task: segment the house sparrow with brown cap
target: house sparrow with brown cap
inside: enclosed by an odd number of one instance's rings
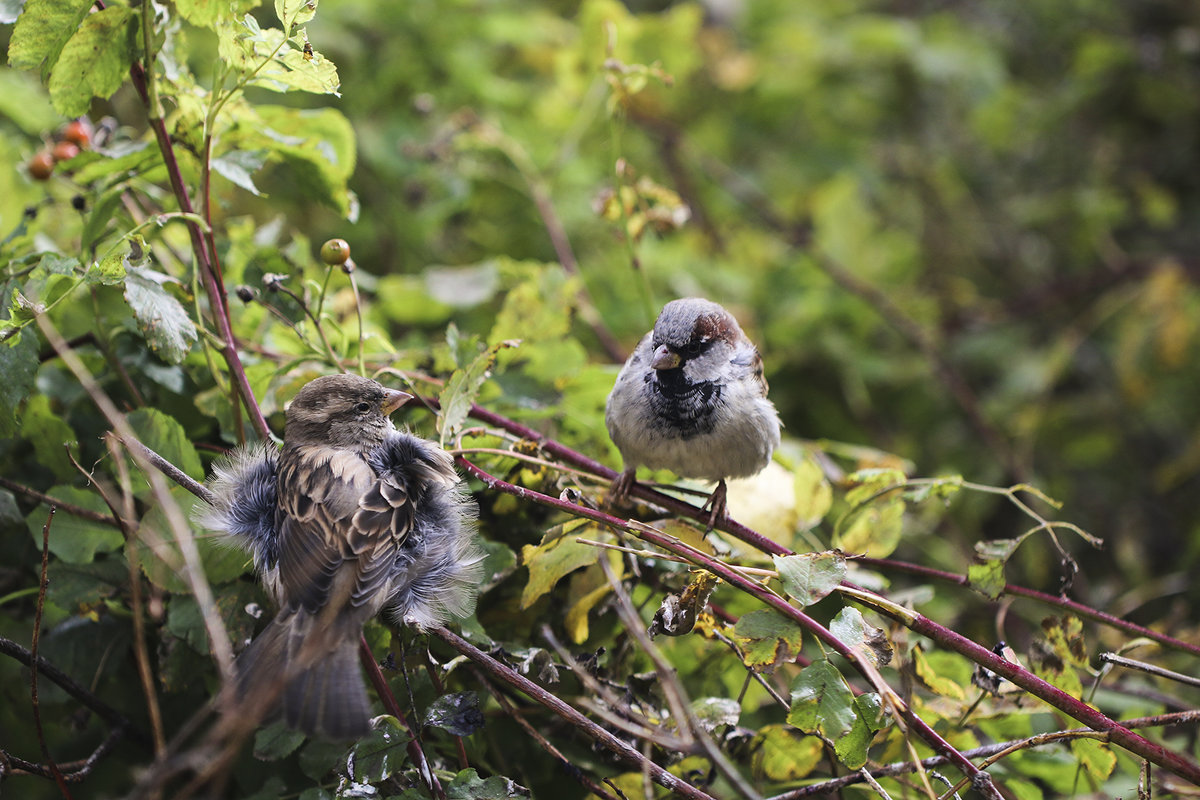
[[[766,467],[780,441],[780,418],[767,396],[761,356],[734,319],[721,305],[701,298],[685,298],[669,302],[660,313],[651,332],[647,333],[620,371],[606,406],[606,426],[624,461],[624,470],[613,482],[609,499],[622,503],[633,483],[637,466],[671,470],[679,476],[714,481],[717,485],[704,508],[711,507],[710,526],[726,514],[726,479],[752,476]]]
[[[472,612],[483,557],[475,542],[475,504],[465,495],[450,455],[433,443],[395,429],[388,416],[412,396],[353,374],[321,377],[305,385],[287,407],[283,450],[265,444],[243,448],[217,466],[210,484],[216,501],[199,512],[198,522],[248,550],[279,613],[237,659],[235,685],[238,700],[264,714],[277,704],[285,723],[307,734],[338,740],[358,738],[370,731],[371,710],[356,652],[364,623],[382,611],[421,630]]]

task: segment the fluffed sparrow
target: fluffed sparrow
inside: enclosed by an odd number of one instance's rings
[[[475,506],[462,489],[450,455],[435,444],[394,428],[388,416],[412,396],[359,376],[336,375],[319,378],[305,385],[287,408],[283,449],[263,444],[241,449],[216,467],[210,486],[217,500],[200,513],[197,521],[250,551],[265,586],[280,612],[235,661],[238,700],[263,703],[262,715],[277,701],[286,724],[307,734],[340,740],[360,737],[370,730],[371,711],[356,652],[364,623],[384,609],[395,619],[424,629],[472,611],[483,558],[475,542]]]

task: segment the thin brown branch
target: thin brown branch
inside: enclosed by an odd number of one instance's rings
[[[364,636],[360,636],[359,654],[361,663],[366,670],[368,678],[389,713],[397,719],[409,734],[410,739],[406,746],[410,758],[429,789],[439,798],[444,800],[445,792],[429,764],[422,749],[416,733],[401,709],[384,676]]]
[[[130,721],[121,713],[107,704],[90,691],[74,681],[71,677],[39,655],[35,661],[33,652],[8,639],[0,636],[0,655],[5,655],[16,660],[32,670],[35,664],[40,675],[54,683],[95,713],[111,727],[129,732],[130,738],[140,746],[148,750],[152,749],[149,737],[139,730],[133,727]]]
[[[550,710],[596,742],[621,762],[632,769],[648,770],[653,781],[667,789],[691,800],[713,800],[711,796],[662,768],[557,697],[480,650],[444,627],[430,629],[430,634],[437,637],[468,658],[492,677],[516,689]]]
[[[56,510],[52,504],[42,530],[42,546],[39,588],[32,635],[30,692],[34,725],[40,750],[50,772],[64,797],[68,800],[73,799],[62,774],[51,755],[44,737],[38,691],[38,654],[42,619],[48,582],[49,539],[51,526]]]
[[[1138,660],[1128,658],[1115,653],[1106,652],[1099,655],[1099,659],[1106,663],[1140,671],[1145,673],[1164,678],[1191,686],[1200,686],[1200,678],[1184,674]]]
[[[119,521],[113,516],[71,504],[63,502],[51,496],[20,484],[0,475],[0,486],[28,497],[48,506],[52,506],[74,516],[114,527],[120,527]]]

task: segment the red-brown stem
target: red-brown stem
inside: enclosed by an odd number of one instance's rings
[[[1184,778],[1200,784],[1200,766],[1136,734],[1077,699],[1065,693],[1023,668],[1001,658],[989,650],[919,614],[903,616],[874,605],[875,610],[887,614],[908,627],[1002,676],[1071,717],[1097,730],[1106,732],[1111,740],[1133,753],[1168,769]],[[492,489],[501,491],[629,532],[708,569],[728,582],[758,597],[764,602],[795,621],[844,655],[852,655],[847,647],[814,621],[781,598],[763,590],[753,581],[722,563],[696,551],[680,547],[673,539],[642,529],[633,530],[623,521],[610,515],[502,481],[460,456],[457,463]],[[956,754],[950,761],[964,768],[970,776],[979,771],[909,711],[909,722],[920,735],[926,730],[934,736],[925,740],[939,752],[947,753],[942,746]]]
[[[1123,631],[1132,635],[1148,638],[1166,646],[1200,656],[1200,646],[1183,641],[1146,627],[1125,620],[1070,599],[1013,584],[1005,584],[1003,594],[1024,597],[1045,604],[1059,607],[1091,620]],[[970,587],[968,579],[958,574],[916,564],[888,559],[855,558],[856,563],[884,570],[903,572],[958,585],[966,588]]]
[[[186,223],[197,265],[222,342],[221,350],[231,375],[259,437],[265,440],[270,440],[270,430],[255,398],[237,352],[227,305],[215,262],[215,250],[209,250],[209,242],[199,225],[193,219],[187,219]],[[171,186],[181,211],[194,215],[195,210],[184,182],[164,120],[151,108],[146,83],[147,77],[142,64],[135,62],[130,69],[131,80],[148,112],[148,120],[164,160]],[[97,2],[98,7],[103,7],[103,3]]]
[[[1195,645],[1094,609],[1076,601],[1013,584],[1006,584],[1004,594],[1023,597],[1073,612],[1092,620],[1138,636],[1149,638],[1166,646],[1200,656],[1200,646]],[[490,425],[535,442],[546,451],[578,467],[609,478],[615,477],[616,471],[529,428],[489,410],[473,405],[470,415]],[[858,563],[886,570],[895,570],[969,587],[968,579],[957,574],[905,562],[862,557],[854,559]],[[730,519],[714,526],[771,555],[790,555],[795,552]],[[708,514],[700,508],[635,483],[632,493],[670,510],[707,524]]]
[[[430,766],[420,745],[417,735],[399,706],[364,636],[360,640],[360,660],[367,673],[369,679],[390,714],[399,721],[411,737],[406,747],[410,758],[429,788],[438,798],[445,799],[445,792]]]
[[[590,737],[626,765],[639,771],[646,769],[654,782],[681,796],[695,800],[713,800],[711,796],[679,778],[664,769],[557,697],[475,647],[444,627],[430,629],[430,634],[437,637],[468,658],[488,674],[525,694],[547,708]]]

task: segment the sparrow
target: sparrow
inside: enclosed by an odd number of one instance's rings
[[[774,405],[768,400],[761,356],[732,316],[721,305],[702,298],[681,298],[664,305],[651,332],[646,334],[622,368],[606,403],[606,426],[623,458],[624,468],[611,484],[610,501],[621,504],[632,486],[638,465],[670,470],[683,477],[714,481],[717,485],[703,508],[711,508],[710,527],[726,515],[726,479],[752,476],[766,467],[780,441],[780,421]]]
[[[216,499],[197,516],[202,525],[248,551],[279,613],[236,659],[234,688],[239,701],[262,703],[264,713],[277,703],[286,724],[306,734],[334,740],[356,739],[369,732],[372,713],[356,653],[363,625],[381,611],[420,630],[472,612],[483,559],[475,538],[476,507],[464,492],[450,455],[433,443],[396,429],[388,416],[412,397],[355,374],[320,377],[304,386],[286,408],[283,449],[262,443],[243,448],[215,466],[209,485]]]

